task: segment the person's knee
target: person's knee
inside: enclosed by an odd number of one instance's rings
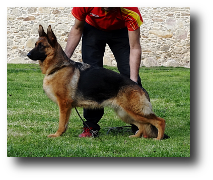
[[[104,113],[104,109],[84,109],[84,118],[89,121],[93,121],[96,122],[97,121],[98,122],[102,117]]]

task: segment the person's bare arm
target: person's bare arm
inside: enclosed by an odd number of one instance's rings
[[[128,33],[129,37],[130,51],[130,79],[134,81],[135,82],[137,82],[138,78],[138,76],[141,60],[141,54],[140,37],[140,28],[136,29],[138,30],[133,31],[129,31]]]
[[[80,21],[77,19],[75,19],[75,23],[73,27],[72,27],[70,32],[68,38],[65,50],[65,52],[69,59],[72,55],[75,49],[79,43],[80,40],[83,32],[84,25],[84,21]]]

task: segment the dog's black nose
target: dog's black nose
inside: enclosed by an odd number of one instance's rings
[[[30,52],[26,55],[30,58],[31,54]]]

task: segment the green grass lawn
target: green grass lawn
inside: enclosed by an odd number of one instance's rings
[[[47,138],[48,134],[55,133],[58,127],[58,123],[59,111],[57,105],[47,98],[42,88],[43,79],[44,75],[41,73],[39,65],[33,64],[8,64],[7,69],[7,153],[8,157],[190,157],[190,69],[182,68],[162,67],[146,68],[144,67],[140,69],[140,76],[142,80],[143,87],[147,90],[150,96],[153,110],[157,115],[166,119],[166,128],[165,133],[171,137],[165,140],[157,141],[151,139],[137,138],[128,138],[131,132],[125,131],[118,132],[114,131],[107,134],[109,127],[122,126],[126,125],[123,121],[119,120],[111,108],[105,108],[105,113],[99,124],[101,128],[98,138],[79,138],[78,136],[82,131],[82,123],[74,109],[72,111],[69,126],[66,132],[61,137],[55,138]],[[115,67],[105,67],[112,70],[117,71]],[[81,115],[82,109],[78,108]]]

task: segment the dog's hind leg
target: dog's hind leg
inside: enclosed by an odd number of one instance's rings
[[[142,137],[140,136],[144,135],[144,129],[142,124],[136,122],[132,123],[138,127],[138,132],[137,130],[136,134],[130,136],[128,136],[132,138],[133,137]]]
[[[158,129],[158,134],[157,138],[155,138],[153,139],[159,140],[163,139],[164,135],[165,127],[165,120],[162,118],[158,117],[154,114],[152,114],[146,118],[149,120],[147,121]]]
[[[140,134],[146,135],[146,124],[150,124],[154,126],[158,129],[158,134],[156,139],[161,140],[159,139],[163,139],[165,128],[165,120],[161,118],[158,117],[153,113],[151,104],[145,95],[145,93],[140,89],[136,87],[133,88],[129,87],[122,92],[121,93],[118,100],[119,104],[128,115],[133,121],[132,123],[139,127],[139,131],[136,135],[130,136],[133,137],[138,137],[142,135]]]
[[[125,122],[125,123],[132,124],[136,125],[138,128],[139,129],[135,135],[128,136],[131,137],[140,137],[145,133],[144,129],[144,125],[135,121],[134,119],[129,116],[129,115],[123,108],[119,107],[120,108],[116,108],[114,109],[119,118]]]
[[[60,115],[59,120],[59,125],[58,129],[55,134],[51,134],[47,136],[49,137],[57,137],[61,135],[65,132],[68,125],[69,118],[71,113],[72,105],[71,107],[71,102],[70,102],[67,100],[60,100],[58,104],[59,106],[59,111]]]
[[[164,135],[165,127],[165,120],[162,118],[157,117],[155,114],[151,114],[145,117],[138,115],[135,114],[131,112],[129,113],[132,118],[136,121],[135,125],[142,123],[141,124],[143,125],[139,126],[137,127],[139,127],[139,131],[143,133],[144,136],[146,136],[146,130],[143,128],[146,128],[146,126],[142,124],[150,124],[154,126],[158,129],[158,133],[157,138],[155,138],[153,139],[159,140],[163,139]],[[138,137],[137,134],[132,136],[130,137]]]
[[[155,138],[153,139],[159,140],[163,139],[165,130],[165,125],[166,127],[165,120],[162,118],[158,117],[155,115],[156,118],[159,126],[157,126],[159,127],[155,126],[158,130],[158,134],[157,138]]]

